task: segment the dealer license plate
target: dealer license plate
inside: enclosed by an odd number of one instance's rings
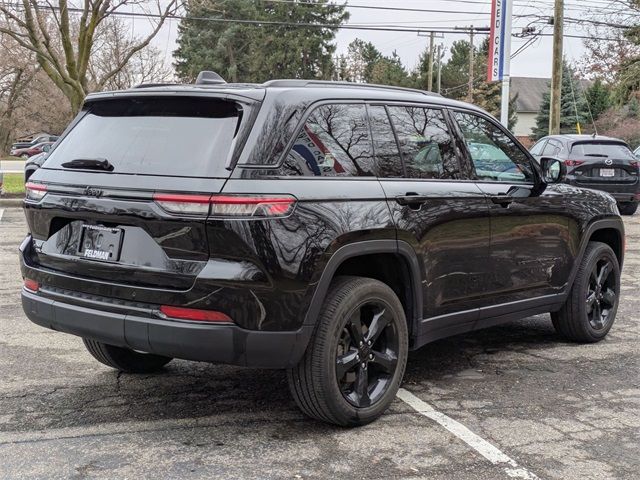
[[[118,228],[113,228],[90,225],[84,225],[82,229],[82,238],[80,250],[80,255],[85,258],[102,261],[111,262],[119,261],[120,252],[123,236],[123,230]]]

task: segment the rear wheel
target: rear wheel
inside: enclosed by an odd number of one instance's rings
[[[296,402],[305,414],[319,420],[343,426],[357,426],[366,424],[381,416],[394,399],[404,374],[408,352],[408,331],[402,304],[391,288],[377,280],[359,277],[337,277],[331,286],[318,320],[316,329],[305,354],[298,365],[288,371],[289,386]]]
[[[619,302],[620,284],[620,270],[617,258],[609,246],[600,242],[589,242],[568,299],[560,311],[551,314],[555,330],[572,341],[586,343],[598,342],[606,336],[614,322]]]
[[[620,203],[618,206],[619,210],[622,215],[632,215],[636,213],[638,206],[638,202],[626,202],[624,203]]]
[[[159,370],[172,360],[171,358],[158,355],[138,352],[125,348],[119,347],[88,339],[83,339],[84,345],[92,356],[101,363],[121,371],[129,373],[151,373]]]

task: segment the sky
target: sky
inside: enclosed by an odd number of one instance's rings
[[[351,8],[349,25],[365,24],[373,26],[391,25],[429,29],[446,28],[450,29],[456,26],[488,26],[490,22],[491,0],[348,0],[349,5],[359,5],[444,10],[451,13],[436,13],[378,10]],[[429,39],[416,33],[402,32],[374,32],[362,30],[341,30],[336,35],[337,53],[346,53],[349,43],[357,38],[372,42],[383,54],[388,55],[395,51],[410,70],[417,65],[419,56],[428,45]],[[512,60],[511,69],[512,76],[538,77],[551,77],[552,36],[540,38]],[[514,0],[514,10],[513,33],[519,32],[535,19],[537,28],[543,27],[543,33],[552,33],[552,26],[545,24],[544,17],[553,14],[553,0]],[[171,20],[166,23],[152,43],[164,53],[168,63],[172,62],[171,55],[176,46],[178,20]],[[607,0],[566,0],[565,16],[577,17],[602,13]],[[577,62],[585,52],[581,39],[565,38],[564,55],[571,62]],[[448,34],[436,40],[436,44],[442,43],[447,52],[453,41],[468,38],[468,33]],[[585,34],[584,27],[572,23],[566,24],[567,32],[576,35]],[[143,20],[136,20],[133,30],[142,32],[148,29]],[[513,53],[528,40],[513,38],[512,49]],[[479,35],[477,39],[478,45],[483,37]]]

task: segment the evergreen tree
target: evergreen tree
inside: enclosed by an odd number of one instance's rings
[[[586,100],[590,109],[591,114],[594,120],[597,120],[599,116],[612,106],[611,93],[608,87],[603,83],[601,79],[596,79],[594,83],[587,89],[585,91]]]
[[[495,117],[499,119],[501,115],[502,86],[500,82],[481,82],[474,90],[474,104],[487,111]],[[508,129],[512,130],[516,123],[517,119],[516,104],[517,96],[510,98],[509,107]]]
[[[578,81],[572,68],[565,62],[563,65],[563,74],[561,92],[561,112],[560,133],[577,133],[577,122],[583,127],[590,122],[590,118],[587,105],[584,96],[580,94],[580,88]],[[540,111],[536,119],[536,126],[533,131],[532,138],[536,140],[549,134],[550,98],[550,91],[544,94]]]
[[[214,70],[231,82],[261,82],[275,78],[319,78],[330,79],[334,70],[332,57],[335,50],[334,38],[336,30],[332,28],[302,27],[287,25],[261,25],[201,20],[208,17],[230,20],[238,19],[271,22],[339,25],[349,18],[344,6],[322,0],[288,3],[279,3],[262,0],[248,2],[244,0],[187,0],[185,4],[186,14],[178,29],[178,47],[174,53],[176,71],[183,81],[192,81],[201,70]]]
[[[362,83],[373,83],[372,78],[374,65],[384,57],[377,48],[370,42],[366,42],[360,39],[356,39],[349,44],[347,56],[350,73],[350,81]]]
[[[383,85],[404,86],[410,86],[410,79],[408,73],[402,63],[400,58],[395,51],[394,51],[390,57],[383,57],[373,64],[371,74],[371,83],[374,83]]]

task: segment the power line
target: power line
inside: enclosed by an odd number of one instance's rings
[[[137,12],[123,12],[113,11],[109,15],[131,18],[148,18],[178,20],[201,21],[216,23],[231,23],[262,26],[277,26],[299,28],[315,28],[337,30],[354,30],[411,33],[426,33],[430,32],[452,34],[460,34],[467,35],[469,32],[467,28],[453,27],[425,28],[388,25],[384,26],[379,26],[362,24],[358,25],[313,23],[303,22],[293,22],[262,20],[234,19],[211,17],[189,16],[171,14],[167,15]],[[601,40],[606,41],[615,41],[615,38],[595,37],[588,35],[564,34],[568,38]],[[74,13],[82,13],[84,9],[68,6],[67,11]],[[17,10],[24,11],[24,7],[19,4],[8,4]],[[49,5],[43,6],[46,9],[61,11],[60,7],[56,7]],[[552,36],[552,34],[539,33],[540,37]],[[488,32],[476,32],[481,35],[488,35]],[[277,0],[283,2],[289,0]]]

